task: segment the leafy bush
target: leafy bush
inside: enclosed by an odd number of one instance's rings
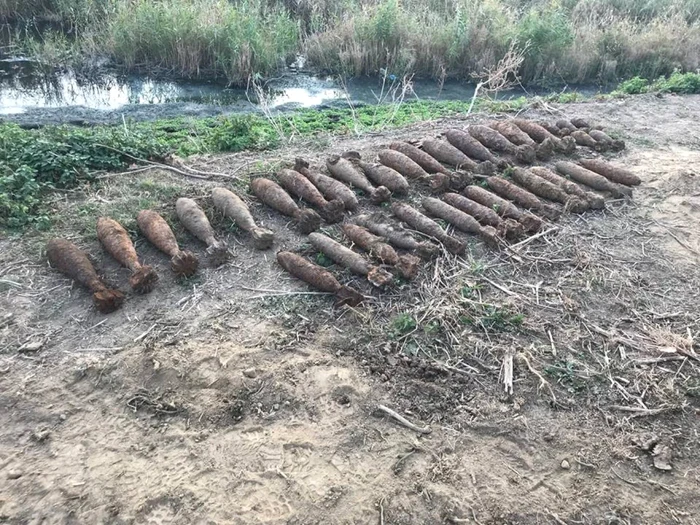
[[[659,79],[653,84],[653,89],[662,92],[666,92],[684,94],[695,94],[700,93],[700,74],[696,73],[683,73],[676,71],[667,79]]]
[[[676,71],[668,77],[660,77],[652,83],[647,79],[639,77],[635,77],[629,80],[622,82],[613,93],[613,95],[633,95],[651,92],[687,94],[695,94],[700,93],[700,74],[696,73],[683,73]]]
[[[37,181],[36,172],[28,166],[22,166],[15,170],[0,162],[0,226],[16,229],[34,223],[44,226],[48,221],[48,217],[35,214],[41,203],[40,196],[45,186]]]
[[[13,124],[2,124],[0,128],[0,227],[17,228],[34,222],[45,226],[46,220],[41,211],[42,195],[48,190],[54,188],[70,188],[94,179],[94,173],[101,171],[112,171],[124,169],[136,159],[163,159],[169,150],[169,145],[144,128],[125,130],[122,126],[87,129],[68,126],[48,127],[37,130],[25,130]]]
[[[648,80],[640,77],[635,77],[623,82],[619,85],[615,91],[615,93],[625,94],[629,95],[640,94],[648,92],[650,87]]]
[[[252,116],[234,116],[219,119],[216,126],[212,130],[208,142],[214,151],[227,152],[233,152],[247,150],[262,150],[274,148],[279,144],[279,137],[269,124],[258,117]]]

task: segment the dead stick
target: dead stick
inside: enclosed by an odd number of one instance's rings
[[[136,157],[118,149],[107,145],[97,144],[96,145],[116,152],[138,162],[140,162],[174,172],[187,177],[199,179],[209,179],[215,176],[240,180],[242,180],[237,176],[218,173],[211,173],[203,172],[184,166],[182,166],[190,172],[181,170],[170,165]]]
[[[416,425],[407,420],[407,419],[393,410],[381,404],[377,406],[377,409],[383,412],[391,417],[397,421],[402,425],[416,432],[423,434],[428,434],[433,431],[428,427],[423,428]]]
[[[518,243],[511,245],[510,248],[515,251],[518,248],[523,246],[533,241],[559,229],[558,227],[554,227],[549,229],[531,236],[524,240]]]
[[[556,398],[554,393],[549,382],[535,369],[532,366],[526,355],[523,353],[521,353],[517,356],[524,361],[526,365],[530,372],[536,376],[540,380],[540,384],[537,389],[540,389],[545,386],[547,387],[552,398],[554,403],[556,403]]]

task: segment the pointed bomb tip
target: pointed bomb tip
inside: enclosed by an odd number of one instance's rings
[[[181,251],[172,257],[171,262],[171,269],[177,276],[186,277],[192,276],[197,270],[199,266],[199,261],[196,255],[189,251]]]
[[[342,154],[341,157],[352,161],[358,161],[362,158],[360,153],[356,151],[352,150],[351,151],[347,151]]]
[[[131,288],[138,294],[145,294],[151,292],[155,287],[159,279],[158,275],[151,266],[142,266],[130,276],[129,280]]]

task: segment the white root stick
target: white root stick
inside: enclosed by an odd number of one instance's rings
[[[503,364],[503,381],[505,392],[509,395],[513,395],[513,354],[508,351],[504,357]]]
[[[394,419],[402,425],[416,432],[423,434],[429,434],[433,430],[428,427],[423,428],[416,425],[407,420],[407,419],[393,410],[381,404],[377,406],[377,409],[386,414]]]
[[[529,360],[526,353],[519,353],[518,356],[520,359],[524,361],[529,371],[534,375],[540,380],[540,384],[538,386],[538,390],[546,387],[550,394],[552,398],[554,403],[556,403],[556,398],[554,393],[549,382],[543,377],[541,373],[534,369]],[[531,359],[533,357],[528,353]]]

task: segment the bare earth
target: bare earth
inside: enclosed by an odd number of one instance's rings
[[[700,316],[700,175],[700,97],[640,97],[620,101],[559,106],[554,114],[537,107],[524,113],[527,118],[589,117],[628,143],[625,151],[612,157],[644,179],[631,202],[610,202],[606,211],[562,218],[549,233],[513,249],[495,252],[472,238],[468,257],[444,256],[424,266],[418,279],[379,293],[358,278],[338,272],[374,299],[359,309],[334,309],[330,297],[296,294],[310,289],[281,271],[273,259],[276,249],[296,249],[305,242],[292,225],[250,199],[256,217],[280,235],[274,251],[256,252],[247,238],[219,216],[213,222],[237,254],[229,265],[205,268],[189,282],[176,282],[165,258],[136,235],[135,212],[150,205],[172,219],[177,196],[197,196],[205,207],[213,182],[188,180],[160,171],[105,179],[99,187],[55,197],[56,234],[65,235],[89,251],[108,280],[126,290],[128,273],[101,252],[93,228],[99,214],[110,214],[131,229],[144,260],[160,268],[161,283],[149,296],[130,296],[121,310],[106,317],[94,311],[89,294],[49,268],[42,250],[47,235],[0,240],[0,523],[58,523],[523,524],[700,524],[700,364],[695,353]],[[360,138],[321,138],[273,152],[196,159],[197,168],[229,172],[259,158],[236,174],[267,172],[302,154],[317,165],[328,154],[355,148],[368,157],[390,140],[427,138],[463,121],[452,119]],[[422,435],[403,427],[376,409],[382,403],[433,432]],[[501,365],[508,354],[514,358],[514,393],[504,393]],[[172,221],[184,247],[203,253],[203,248]]]

